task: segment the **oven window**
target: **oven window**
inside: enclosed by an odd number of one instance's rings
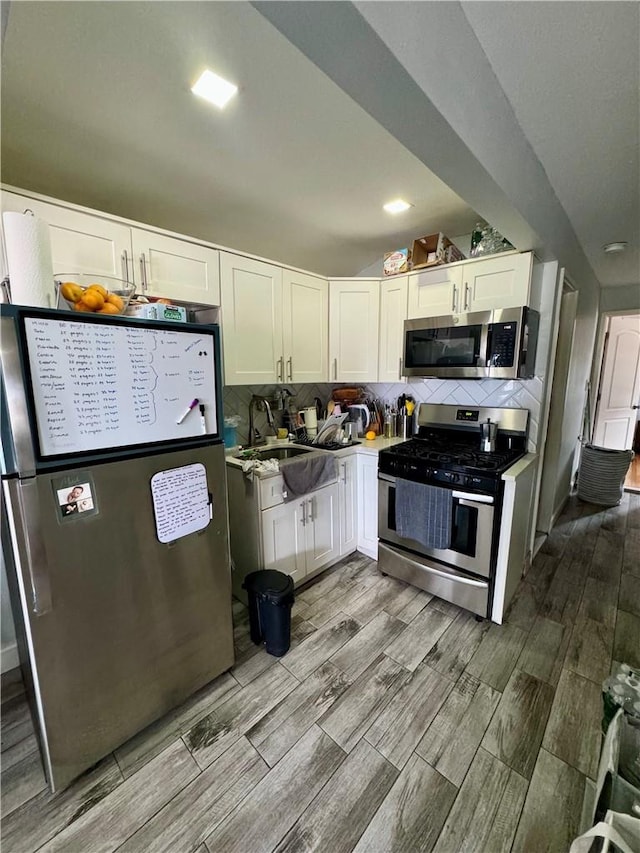
[[[453,511],[452,536],[450,550],[475,558],[476,552],[478,525],[478,512],[477,508],[459,504],[454,498]],[[396,488],[390,487],[387,492],[388,499],[387,514],[387,526],[390,531],[396,532]]]
[[[454,500],[454,521],[452,533],[452,540],[451,549],[459,553],[472,557],[476,557],[476,546],[478,523],[478,512],[477,508],[463,505]]]
[[[479,361],[482,325],[478,324],[469,326],[416,330],[407,330],[406,335],[405,347],[406,367],[411,368],[426,368],[440,366],[452,366],[473,367],[477,366]]]

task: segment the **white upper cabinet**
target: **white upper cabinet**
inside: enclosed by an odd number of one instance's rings
[[[261,384],[291,382],[327,382],[328,308],[328,282],[323,279],[229,253],[221,252],[220,257],[222,304],[222,321],[225,368],[225,384]]]
[[[431,317],[528,305],[533,257],[532,253],[507,253],[462,263],[449,267],[443,266],[409,276],[408,318]]]
[[[328,381],[328,281],[314,276],[285,269],[283,273],[283,355],[285,367],[284,381],[297,383],[324,382]]]
[[[462,272],[459,266],[450,267],[442,266],[410,276],[408,294],[408,319],[416,319],[432,316],[443,316],[458,312],[460,304],[460,294],[462,286]]]
[[[20,212],[28,209],[49,225],[54,275],[69,273],[83,273],[132,280],[131,251],[131,230],[128,226],[99,217],[3,191],[2,196],[2,210]]]
[[[403,335],[404,327],[404,322],[407,318],[408,284],[408,276],[399,276],[382,280],[380,286],[380,324],[378,382],[397,382],[402,380]]]
[[[138,291],[145,295],[172,298],[183,301],[214,305],[220,305],[219,252],[212,248],[141,229],[131,229],[134,259],[134,274]]]
[[[180,301],[214,305],[220,305],[219,264],[218,251],[204,245],[140,228],[96,215],[2,191],[2,209],[22,212],[26,207],[49,224],[54,273],[81,273],[115,277],[135,283],[138,294],[170,298]]]
[[[379,306],[380,282],[366,279],[330,281],[329,316],[329,347],[330,381],[349,382],[366,382],[377,381],[378,360]]]
[[[222,251],[220,257],[222,321],[225,385],[250,384],[267,384],[284,381],[284,360],[282,344],[282,271],[280,267]]]
[[[463,275],[463,303],[460,311],[479,311],[528,305],[533,255],[530,253],[499,255],[465,264],[459,268]]]

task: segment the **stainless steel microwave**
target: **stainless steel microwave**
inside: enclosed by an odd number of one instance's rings
[[[404,375],[446,378],[532,378],[534,373],[539,317],[538,312],[525,307],[407,320],[404,324]]]

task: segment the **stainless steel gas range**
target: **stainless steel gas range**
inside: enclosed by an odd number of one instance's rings
[[[379,568],[383,573],[399,578],[484,617],[490,616],[494,591],[503,493],[502,474],[526,453],[529,411],[524,409],[475,407],[421,404],[416,419],[417,430],[414,438],[380,452],[378,474],[379,498]],[[483,439],[483,432],[494,436],[490,444]]]

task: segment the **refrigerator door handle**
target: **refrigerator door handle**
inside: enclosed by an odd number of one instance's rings
[[[47,569],[47,561],[45,545],[41,530],[40,511],[36,478],[19,482],[17,490],[19,502],[21,533],[26,546],[26,557],[28,577],[31,589],[32,599],[32,611],[37,615],[44,615],[52,610],[51,589]]]

